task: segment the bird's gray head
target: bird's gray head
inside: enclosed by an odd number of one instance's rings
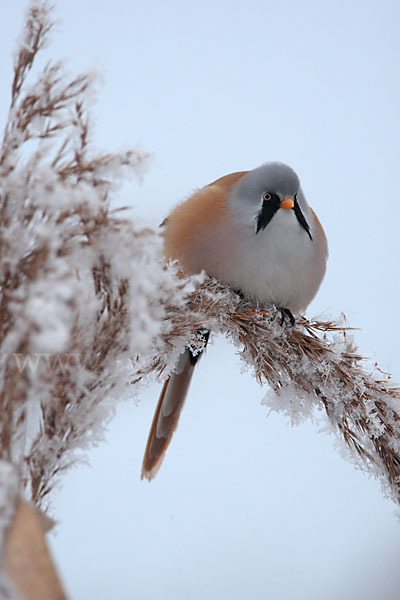
[[[231,207],[238,217],[243,217],[252,222],[256,234],[265,229],[279,209],[293,209],[298,222],[312,240],[311,232],[304,213],[308,213],[308,206],[302,192],[298,176],[290,166],[279,162],[270,162],[262,165],[243,176],[231,192]]]
[[[276,162],[270,162],[262,165],[247,173],[239,182],[237,188],[243,197],[258,197],[262,196],[264,192],[277,193],[281,198],[292,197],[299,191],[300,183],[298,176],[292,168],[284,163]]]

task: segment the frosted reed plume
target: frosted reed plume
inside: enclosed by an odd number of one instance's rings
[[[162,241],[158,231],[125,216],[124,211],[110,208],[118,203],[117,187],[125,177],[142,178],[150,156],[137,148],[115,153],[95,151],[92,142],[92,129],[88,107],[95,79],[91,73],[68,77],[61,62],[50,62],[41,69],[36,68],[36,57],[46,45],[52,28],[52,9],[46,1],[36,0],[30,3],[14,61],[10,108],[0,149],[0,552],[3,556],[7,531],[16,521],[15,506],[22,506],[22,524],[17,535],[25,536],[25,518],[40,522],[38,514],[20,499],[24,496],[43,509],[48,508],[49,494],[62,473],[101,438],[119,400],[137,394],[149,376],[164,377],[173,370],[176,358],[188,343],[195,349],[202,341],[192,333],[204,328],[227,335],[259,382],[270,386],[264,402],[271,410],[285,411],[295,423],[319,411],[327,414],[331,430],[344,441],[353,460],[380,478],[388,495],[400,503],[400,393],[385,374],[367,369],[345,325],[299,318],[295,326],[282,322],[279,310],[257,306],[206,276],[184,277],[176,264],[162,263]],[[29,572],[43,575],[33,568],[17,570],[11,578],[19,590],[30,588]],[[0,574],[0,595],[5,598],[18,598],[11,582]],[[51,597],[64,597],[55,574],[47,588],[60,590]],[[44,540],[44,529],[39,522],[37,530]],[[17,539],[16,547],[23,547],[26,540]]]
[[[160,235],[146,226],[122,217],[123,212],[110,209],[117,185],[126,176],[141,177],[148,162],[148,154],[136,149],[120,153],[97,152],[91,148],[91,124],[85,104],[94,82],[91,74],[69,78],[60,63],[49,63],[36,74],[32,68],[37,55],[46,43],[52,27],[51,10],[47,2],[33,2],[30,6],[15,61],[10,110],[0,152],[1,293],[0,304],[0,458],[14,465],[34,502],[42,506],[57,476],[75,460],[78,452],[101,439],[104,426],[113,414],[115,401],[132,392],[125,384],[133,369],[130,357],[150,352],[156,337],[167,328],[165,317],[165,304],[184,298],[192,283],[176,278],[173,268],[162,267]]]
[[[136,149],[120,153],[104,153],[93,150],[87,99],[94,82],[90,73],[68,78],[61,63],[50,63],[36,73],[34,67],[35,58],[45,44],[52,28],[51,11],[47,2],[32,2],[15,59],[10,110],[0,151],[1,294],[0,299],[0,459],[5,465],[2,473],[13,472],[36,505],[47,507],[48,495],[60,474],[92,445],[102,439],[104,428],[112,416],[116,401],[138,392],[147,375],[167,376],[185,344],[198,345],[193,332],[204,327],[228,335],[258,380],[271,386],[264,403],[274,410],[286,411],[294,423],[312,415],[315,409],[325,412],[334,433],[343,439],[355,461],[381,478],[387,491],[396,502],[400,502],[399,413],[399,391],[382,372],[368,372],[345,325],[299,318],[294,328],[282,320],[280,311],[256,306],[215,281],[201,276],[188,278],[177,272],[178,265],[161,263],[162,245],[159,233],[110,208],[118,185],[125,176],[141,177],[149,160],[148,154]],[[0,500],[4,516],[0,529],[3,533],[12,515],[5,504],[16,495],[16,477],[9,476],[10,494],[5,491]]]
[[[293,328],[288,322],[282,322],[282,313],[274,308],[264,308],[247,301],[214,280],[208,279],[199,286],[186,303],[186,312],[171,304],[167,315],[174,328],[163,336],[168,349],[183,340],[196,346],[196,340],[191,337],[191,332],[204,328],[225,333],[237,347],[243,361],[252,368],[254,375],[261,384],[269,383],[270,389],[263,402],[270,409],[286,413],[294,424],[313,416],[315,410],[321,410],[327,415],[331,431],[344,442],[351,460],[380,479],[387,494],[396,502],[400,502],[400,390],[391,381],[390,376],[377,369],[369,371],[352,338],[351,332],[345,324],[332,321],[309,320],[301,316]],[[143,373],[153,372],[164,373],[172,368],[168,350],[158,354]]]

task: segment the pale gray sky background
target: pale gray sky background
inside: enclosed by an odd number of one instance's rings
[[[376,359],[399,380],[399,192],[400,126],[399,113],[400,3],[396,1],[230,1],[214,2],[59,0],[56,13],[60,22],[46,56],[66,59],[72,72],[95,66],[105,75],[95,110],[97,145],[108,150],[139,144],[154,154],[153,164],[141,188],[132,183],[124,190],[124,201],[136,204],[136,213],[157,225],[171,206],[191,190],[229,172],[252,168],[268,160],[284,160],[298,171],[307,197],[325,226],[331,248],[326,280],[307,314],[336,316],[344,310],[351,325],[363,329],[355,335],[363,353]],[[140,462],[160,385],[145,390],[138,407],[132,402],[120,406],[103,445],[90,452],[91,467],[84,466],[65,475],[61,489],[53,496],[54,512],[60,523],[50,541],[71,600],[152,600],[158,598],[189,600],[398,600],[400,596],[400,526],[394,515],[395,506],[383,498],[378,483],[353,468],[334,447],[333,439],[310,423],[292,429],[282,416],[268,414],[260,404],[264,392],[242,367],[231,345],[218,338],[201,361],[177,432],[158,477],[150,484],[139,480]],[[26,2],[3,0],[0,28],[0,115],[4,124],[11,80],[11,57]]]

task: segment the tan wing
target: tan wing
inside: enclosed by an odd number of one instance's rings
[[[327,252],[328,244],[326,235],[322,225],[314,210],[310,207],[311,212],[313,215],[317,228],[321,235],[321,237],[326,248],[326,254]]]
[[[221,177],[204,187],[207,187],[216,185],[225,189],[225,192],[235,185],[236,182],[250,171],[241,171],[237,172],[231,173]]]
[[[202,228],[212,226],[226,217],[226,194],[248,171],[243,171],[226,175],[196,191],[183,202],[176,206],[163,222],[164,248],[166,257],[181,260],[187,246],[191,244],[193,239]]]
[[[148,438],[143,460],[141,478],[147,478],[149,481],[154,478],[160,467],[166,451],[178,424],[179,419],[193,373],[195,365],[190,359],[190,353],[187,349],[179,359],[177,372],[171,375],[164,383],[154,416]]]

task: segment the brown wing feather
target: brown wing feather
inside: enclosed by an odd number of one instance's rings
[[[143,460],[141,478],[147,478],[149,481],[154,478],[160,467],[166,451],[178,424],[180,415],[194,370],[194,365],[190,360],[188,349],[185,353],[183,368],[182,366],[179,373],[175,373],[168,378],[164,383],[153,419],[147,442]]]
[[[231,173],[221,177],[207,185],[206,187],[217,185],[223,188],[227,191],[231,188],[245,175],[250,171],[241,171],[237,172]]]
[[[325,232],[321,223],[319,220],[319,219],[314,210],[313,210],[311,206],[310,209],[313,215],[317,228],[321,234],[322,237],[326,246],[327,246],[327,240]]]
[[[207,228],[226,218],[226,194],[248,171],[243,171],[226,175],[202,188],[197,190],[183,202],[177,205],[163,222],[164,245],[165,257],[180,260],[185,270],[186,265],[183,257],[187,246],[192,244],[193,240],[203,228]]]

